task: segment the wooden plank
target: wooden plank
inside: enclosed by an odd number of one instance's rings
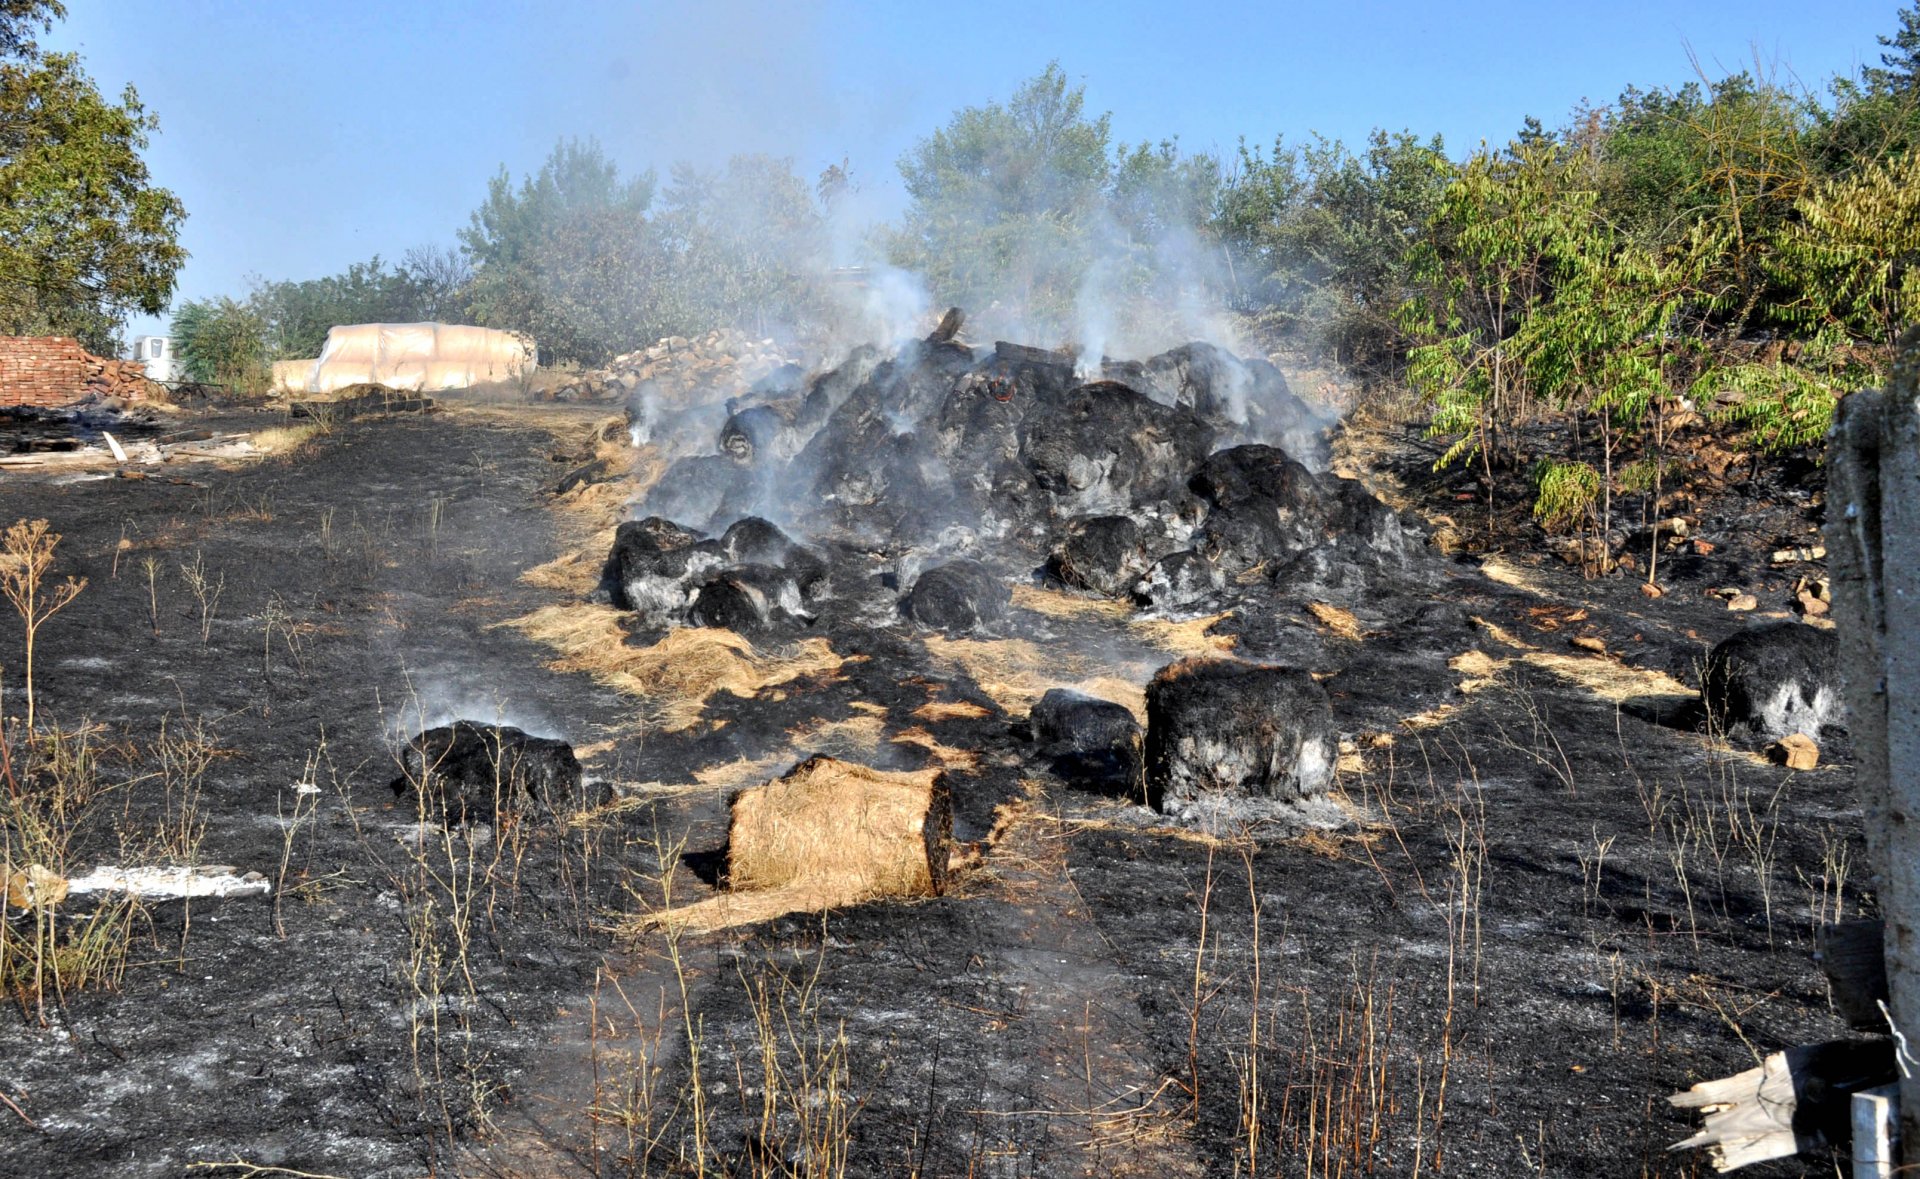
[[[1851,1094],[1893,1081],[1896,1072],[1890,1040],[1831,1041],[1769,1054],[1760,1066],[1728,1077],[1703,1082],[1668,1099],[1675,1107],[1703,1110],[1705,1117],[1701,1131],[1669,1149],[1709,1148],[1715,1168],[1723,1172],[1848,1141],[1852,1123]]]

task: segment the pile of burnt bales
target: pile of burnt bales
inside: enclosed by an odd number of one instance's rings
[[[814,620],[810,605],[826,592],[827,562],[764,519],[750,516],[736,521],[716,539],[657,516],[621,524],[602,574],[603,589],[612,605],[637,612],[648,625],[663,628],[680,625],[715,626],[750,633]]]
[[[426,817],[450,825],[498,822],[502,817],[526,813],[555,813],[564,803],[581,797],[582,771],[571,745],[561,739],[533,736],[516,727],[461,720],[425,730],[413,738],[400,753],[401,772],[390,784],[397,799],[412,795]]]
[[[1194,343],[1140,362],[1102,363],[1091,380],[1073,355],[1005,343],[976,351],[944,326],[886,358],[864,349],[839,368],[805,377],[784,369],[731,403],[698,452],[676,459],[648,494],[640,510],[694,530],[719,531],[746,517],[770,518],[799,536],[835,539],[877,554],[967,557],[1016,574],[1036,569],[1068,590],[1156,607],[1190,608],[1212,594],[1268,576],[1291,584],[1351,590],[1378,571],[1404,568],[1412,548],[1408,526],[1357,482],[1325,474],[1327,443],[1322,418],[1292,394],[1276,367]],[[999,607],[988,595],[949,592],[944,578],[902,602],[908,617],[945,630],[977,628]]]

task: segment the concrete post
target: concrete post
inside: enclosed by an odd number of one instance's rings
[[[1826,533],[1841,664],[1874,879],[1886,926],[1885,950],[1893,1029],[1909,1039],[1906,1050],[1920,1055],[1920,337],[1908,337],[1886,391],[1864,391],[1842,400],[1830,446]],[[1906,1166],[1920,1165],[1920,1069],[1899,1084],[1902,1156]]]

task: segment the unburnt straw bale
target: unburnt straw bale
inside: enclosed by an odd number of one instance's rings
[[[1844,723],[1837,664],[1837,641],[1833,632],[1790,621],[1753,626],[1724,639],[1711,650],[1702,684],[1702,698],[1710,721],[1721,729],[1743,727],[1760,737],[1778,739],[1794,733],[1818,735],[1824,725]]]
[[[779,779],[740,792],[731,800],[727,861],[730,890],[805,889],[818,909],[880,897],[936,895],[944,889],[952,843],[952,806],[945,775],[941,771],[887,772],[825,756],[814,756]]]
[[[1163,669],[1147,687],[1146,777],[1149,802],[1164,813],[1180,815],[1199,803],[1210,805],[1239,801],[1292,802],[1323,794],[1330,785],[1337,746],[1327,694],[1307,672],[1287,667],[1208,658],[1182,660]]]
[[[459,720],[448,725],[427,729],[412,739],[400,754],[401,772],[390,784],[397,798],[418,791],[431,814],[451,824],[495,821],[500,813],[513,813],[537,807],[552,810],[580,793],[581,767],[570,744],[561,739],[533,736],[516,727]]]

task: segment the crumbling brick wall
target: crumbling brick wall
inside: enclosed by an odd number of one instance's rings
[[[88,353],[77,340],[69,337],[22,337],[0,336],[0,406],[57,406],[69,404],[94,394],[137,400],[147,398],[151,386],[138,362],[105,359]]]

